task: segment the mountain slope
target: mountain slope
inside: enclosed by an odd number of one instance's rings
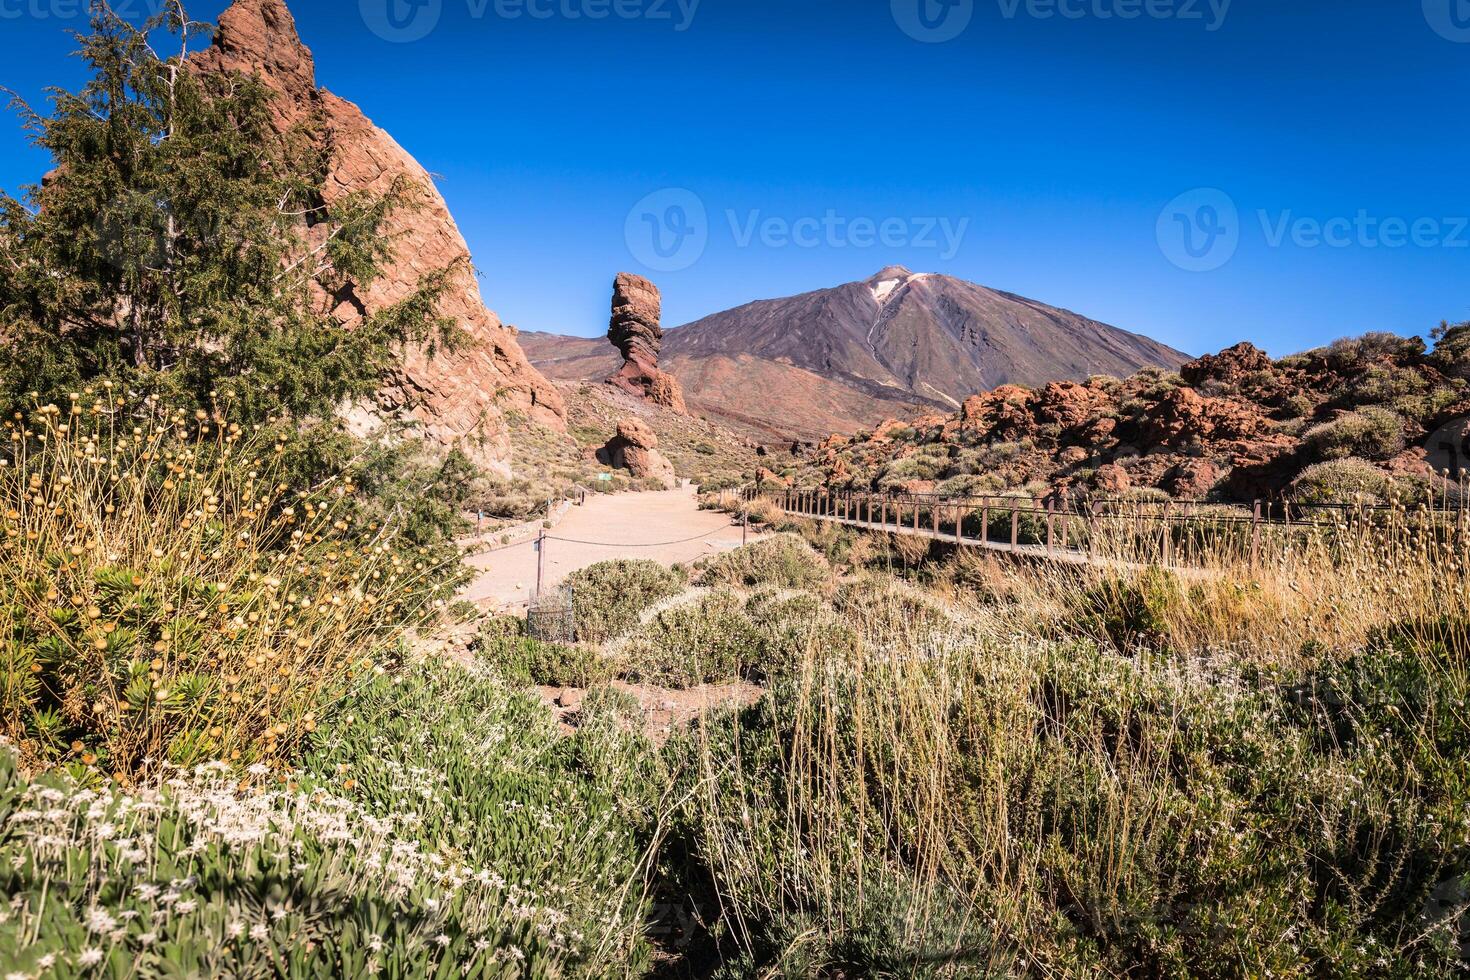
[[[683,382],[689,401],[701,411],[759,421],[779,432],[806,437],[853,431],[917,406],[955,408],[969,395],[1005,384],[1037,385],[1099,374],[1126,376],[1145,366],[1178,367],[1187,356],[1156,341],[1035,301],[943,275],[917,274],[895,265],[868,279],[786,298],[755,301],[665,332],[662,365]],[[524,333],[521,342],[535,365],[550,376],[569,380],[605,377],[616,368],[616,355],[604,342]]]

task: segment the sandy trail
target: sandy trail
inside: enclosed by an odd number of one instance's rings
[[[692,561],[740,546],[743,530],[724,512],[698,510],[695,488],[687,487],[665,492],[637,492],[589,496],[586,503],[569,511],[559,525],[547,532],[543,588],[555,588],[572,572],[598,562],[618,558],[645,558],[667,566]],[[458,598],[484,605],[515,608],[526,606],[536,588],[538,555],[531,540],[523,544],[467,559],[467,564],[479,573]]]

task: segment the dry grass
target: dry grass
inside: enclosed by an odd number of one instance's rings
[[[7,619],[0,643],[0,729],[32,763],[76,762],[128,780],[168,762],[187,766],[207,760],[276,762],[315,727],[324,687],[373,666],[424,600],[425,561],[395,551],[392,529],[355,527],[350,500],[355,488],[338,480],[297,492],[277,482],[275,458],[284,448],[215,414],[171,411],[154,401],[132,405],[106,395],[78,397],[67,410],[51,406],[9,423],[9,449],[0,460],[0,605]]]

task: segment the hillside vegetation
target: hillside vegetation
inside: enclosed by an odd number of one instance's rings
[[[807,485],[961,496],[1021,490],[1040,496],[1055,492],[1117,496],[1140,491],[1161,491],[1180,498],[1231,501],[1276,497],[1386,502],[1458,495],[1465,469],[1470,468],[1470,428],[1470,323],[1436,328],[1432,351],[1420,339],[1378,333],[1339,341],[1325,348],[1273,361],[1248,343],[1186,363],[1177,374],[1149,368],[1125,379],[1095,377],[1082,384],[1060,382],[1034,390],[1011,385],[971,397],[955,415],[890,421],[850,439],[834,437],[786,473]]]

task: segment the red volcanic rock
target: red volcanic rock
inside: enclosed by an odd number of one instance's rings
[[[964,426],[988,434],[992,438],[1002,440],[1016,440],[1033,433],[1037,426],[1028,406],[1033,394],[1027,389],[1013,385],[1004,385],[992,391],[967,398],[961,408],[961,419]]]
[[[1212,461],[1200,458],[1190,458],[1180,463],[1169,472],[1164,481],[1164,488],[1173,496],[1186,499],[1204,498],[1221,479],[1221,471]]]
[[[1121,493],[1131,489],[1131,481],[1127,472],[1120,466],[1110,462],[1099,467],[1094,476],[1094,482],[1097,489],[1104,493]]]
[[[1238,383],[1249,375],[1272,369],[1272,362],[1265,353],[1248,342],[1242,342],[1213,355],[1206,355],[1182,365],[1179,372],[1183,379],[1192,385],[1198,385],[1209,379],[1231,384]]]
[[[1104,391],[1087,385],[1069,382],[1047,384],[1038,395],[1034,409],[1039,422],[1059,425],[1064,431],[1075,430],[1097,420],[1100,410],[1112,404],[1112,398]]]
[[[755,479],[756,483],[760,485],[770,484],[788,488],[792,482],[764,467],[760,467],[756,469]]]
[[[195,71],[256,75],[275,95],[272,110],[276,128],[283,133],[295,130],[329,152],[323,198],[328,207],[357,192],[383,195],[406,181],[416,199],[416,207],[397,209],[382,229],[394,244],[379,278],[366,285],[329,272],[316,300],[350,330],[365,317],[412,296],[426,275],[447,271],[451,281],[437,312],[456,323],[467,343],[453,352],[417,347],[406,350],[363,420],[370,425],[389,415],[414,422],[426,438],[445,446],[458,446],[479,464],[508,475],[510,450],[504,412],[511,408],[557,430],[565,430],[565,409],[560,393],[529,364],[510,329],[485,307],[464,239],[427,172],[385,132],[377,127],[353,104],[317,87],[312,55],[299,38],[294,21],[283,0],[238,0],[220,15],[212,46],[190,59]],[[306,230],[308,245],[321,246],[327,226]]]
[[[626,418],[618,421],[616,434],[598,455],[600,460],[613,468],[626,469],[637,478],[658,480],[667,488],[671,489],[678,484],[672,464],[658,450],[658,438],[652,429],[642,420],[635,418]]]
[[[1206,398],[1189,388],[1175,388],[1147,410],[1144,417],[1143,436],[1148,445],[1159,447],[1179,446],[1194,441],[1220,441],[1249,438],[1260,434],[1268,428],[1267,420],[1259,408],[1230,400]]]
[[[608,338],[620,351],[624,359],[621,369],[607,380],[627,391],[683,414],[687,414],[682,390],[676,379],[658,369],[658,357],[664,335],[660,326],[661,296],[656,286],[645,278],[629,273],[619,273],[615,279]]]

